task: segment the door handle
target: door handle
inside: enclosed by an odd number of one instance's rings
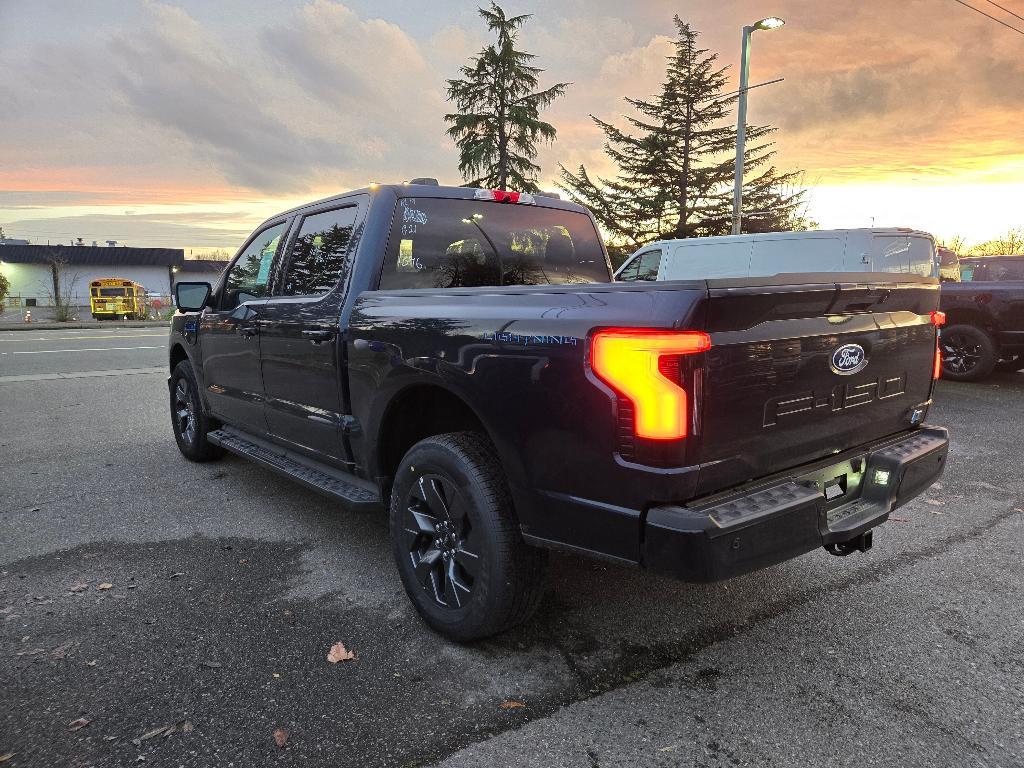
[[[256,336],[259,332],[258,326],[249,325],[244,326],[238,326],[237,331],[242,337],[249,338]]]
[[[321,328],[323,329],[308,329],[302,331],[302,335],[310,340],[312,343],[317,344],[332,339],[336,332],[332,329]]]

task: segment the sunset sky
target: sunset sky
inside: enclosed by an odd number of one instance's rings
[[[0,0],[0,224],[8,236],[55,242],[116,239],[130,245],[235,249],[256,223],[279,209],[375,181],[397,181],[425,175],[460,184],[455,150],[444,134],[445,81],[486,39],[474,2],[389,0],[186,2],[61,2]],[[754,34],[751,81],[786,80],[750,93],[749,122],[775,124],[779,168],[805,170],[811,215],[823,227],[908,226],[978,242],[1024,224],[1024,37],[950,0],[871,0],[857,3],[802,0],[687,2],[597,0],[506,2],[509,13],[534,13],[520,40],[546,71],[541,82],[572,81],[568,93],[545,114],[558,130],[558,141],[541,152],[542,177],[551,188],[560,164],[608,173],[600,132],[587,115],[616,121],[626,108],[622,96],[646,97],[657,90],[671,46],[672,14],[678,13],[702,33],[703,46],[719,53],[722,64],[738,65],[740,28],[770,14],[786,18],[785,28]],[[982,0],[972,4],[1024,30],[1024,23]],[[999,1],[1024,17],[1024,0]]]

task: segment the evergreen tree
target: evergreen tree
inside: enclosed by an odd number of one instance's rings
[[[625,98],[639,115],[625,118],[631,127],[624,130],[591,115],[606,136],[605,151],[619,169],[614,179],[593,178],[582,164],[575,174],[562,167],[560,186],[575,199],[591,208],[613,245],[631,249],[653,240],[729,234],[731,227],[732,194],[737,133],[727,117],[738,95],[720,95],[727,84],[726,67],[717,67],[717,55],[697,46],[699,34],[675,15],[678,34],[660,94],[650,100]],[[799,173],[780,173],[771,163],[774,153],[772,143],[763,140],[776,130],[769,126],[747,126],[746,133],[743,232],[807,228],[801,216],[803,192],[796,188]]]
[[[535,56],[515,48],[518,31],[530,15],[508,17],[494,1],[489,9],[478,9],[490,29],[497,33],[497,42],[482,49],[470,64],[460,68],[462,79],[448,81],[448,98],[458,110],[444,117],[451,126],[446,133],[455,141],[460,153],[459,169],[468,186],[503,189],[512,188],[522,191],[537,191],[536,176],[540,169],[534,162],[538,141],[554,142],[557,129],[540,119],[539,113],[565,92],[568,83],[560,83],[537,92],[538,76],[543,70],[531,65]]]

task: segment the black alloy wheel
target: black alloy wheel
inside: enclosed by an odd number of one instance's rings
[[[404,536],[409,558],[419,583],[436,604],[446,609],[459,609],[471,600],[474,585],[479,575],[480,551],[475,542],[475,530],[468,514],[467,502],[451,480],[439,475],[422,475],[409,489],[405,503],[405,521]]]
[[[393,554],[404,589],[423,620],[434,630],[455,641],[468,642],[497,634],[526,621],[535,611],[543,595],[546,575],[547,552],[524,543],[505,472],[488,437],[476,432],[454,432],[427,437],[410,448],[397,467],[390,500],[390,523]]]
[[[195,409],[190,394],[188,380],[183,377],[176,380],[174,392],[174,402],[173,406],[177,429],[183,440],[190,444],[194,444],[197,430]]]
[[[175,366],[170,383],[170,405],[172,426],[176,442],[182,454],[191,461],[202,462],[214,460],[223,456],[223,449],[207,440],[207,434],[215,426],[204,410],[195,375],[190,362],[186,360]]]
[[[946,378],[957,381],[974,381],[987,377],[992,371],[998,358],[993,340],[986,332],[976,326],[965,324],[960,324],[941,329],[939,344],[942,360],[943,373]]]

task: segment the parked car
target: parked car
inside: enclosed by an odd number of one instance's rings
[[[624,281],[681,280],[768,276],[785,273],[816,272],[889,272],[939,277],[939,269],[935,243],[930,234],[909,229],[883,229],[879,228],[767,233],[657,241],[642,247],[627,259],[615,274],[616,280]]]
[[[490,636],[527,619],[542,596],[547,548],[564,549],[697,581],[723,580],[823,547],[840,556],[870,548],[873,528],[933,482],[943,470],[948,443],[945,429],[925,426],[937,368],[938,282],[916,273],[821,273],[772,278],[675,281],[653,286],[612,283],[607,255],[590,212],[569,202],[509,192],[415,184],[374,186],[284,212],[259,227],[215,284],[178,282],[169,346],[170,402],[175,440],[186,459],[205,462],[231,450],[355,508],[389,509],[393,553],[403,586],[427,624],[456,641]]]
[[[947,326],[942,329],[941,342],[944,377],[960,381],[976,381],[986,378],[995,369],[1014,371],[1024,369],[1024,256],[961,257],[960,264],[962,283],[943,283],[941,305],[947,317]]]

